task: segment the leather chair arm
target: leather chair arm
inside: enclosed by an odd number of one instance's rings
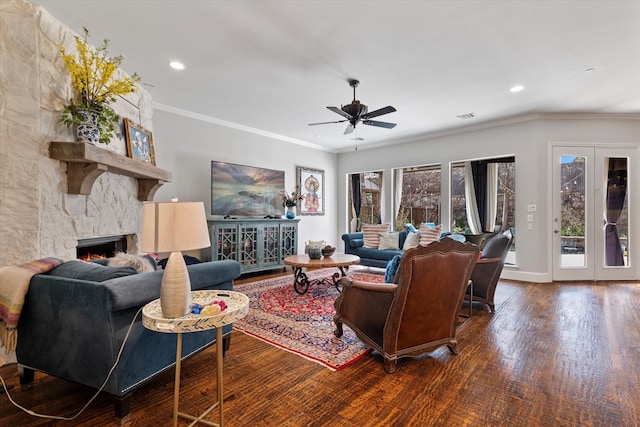
[[[501,262],[501,258],[495,257],[497,258],[481,258],[477,260],[476,264],[485,264],[496,263]]]
[[[357,288],[366,291],[376,292],[383,293],[395,293],[397,288],[397,284],[382,283],[384,284],[368,282],[360,281],[353,281],[347,278],[342,279],[343,286]]]

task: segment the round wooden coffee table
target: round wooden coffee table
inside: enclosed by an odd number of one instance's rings
[[[346,275],[344,268],[350,265],[358,264],[360,260],[359,256],[348,254],[334,254],[329,257],[323,257],[319,259],[310,259],[308,255],[291,255],[284,258],[284,263],[293,267],[294,273],[294,288],[297,293],[302,294],[307,292],[311,284],[333,284],[339,292],[340,279]],[[326,268],[332,267],[337,267],[340,271],[333,274],[331,278],[309,279],[303,268],[311,269]]]

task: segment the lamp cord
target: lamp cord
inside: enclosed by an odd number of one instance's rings
[[[103,390],[118,364],[120,360],[123,350],[134,324],[138,316],[141,313],[142,309],[141,307],[136,313],[128,329],[118,353],[114,364],[109,371],[105,380],[97,391],[83,407],[72,417],[65,417],[52,415],[40,414],[26,408],[16,403],[10,395],[4,380],[0,374],[0,381],[8,398],[13,405],[32,416],[58,420],[73,420],[79,416],[97,397]]]

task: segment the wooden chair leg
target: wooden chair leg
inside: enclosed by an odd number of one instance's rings
[[[131,418],[131,410],[132,394],[131,392],[121,396],[114,396],[114,409],[116,420],[119,425],[123,425],[129,422]]]
[[[25,366],[18,365],[18,370],[21,387],[22,390],[25,391],[33,388],[34,376],[35,371],[32,369],[24,367]]]
[[[389,359],[385,357],[384,360],[384,367],[387,373],[393,373],[396,371],[397,367],[397,359]]]
[[[228,334],[224,337],[223,338],[223,358],[229,350],[230,348],[230,338],[231,338],[230,334]]]
[[[343,327],[342,323],[338,322],[336,322],[336,328],[334,332],[334,335],[339,338],[342,337],[343,333]]]

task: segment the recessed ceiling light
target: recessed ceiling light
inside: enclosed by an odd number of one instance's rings
[[[171,61],[169,64],[170,67],[177,70],[183,70],[186,68],[184,64],[178,61]]]
[[[520,92],[524,90],[524,86],[520,85],[516,85],[510,88],[510,92],[515,93]]]

